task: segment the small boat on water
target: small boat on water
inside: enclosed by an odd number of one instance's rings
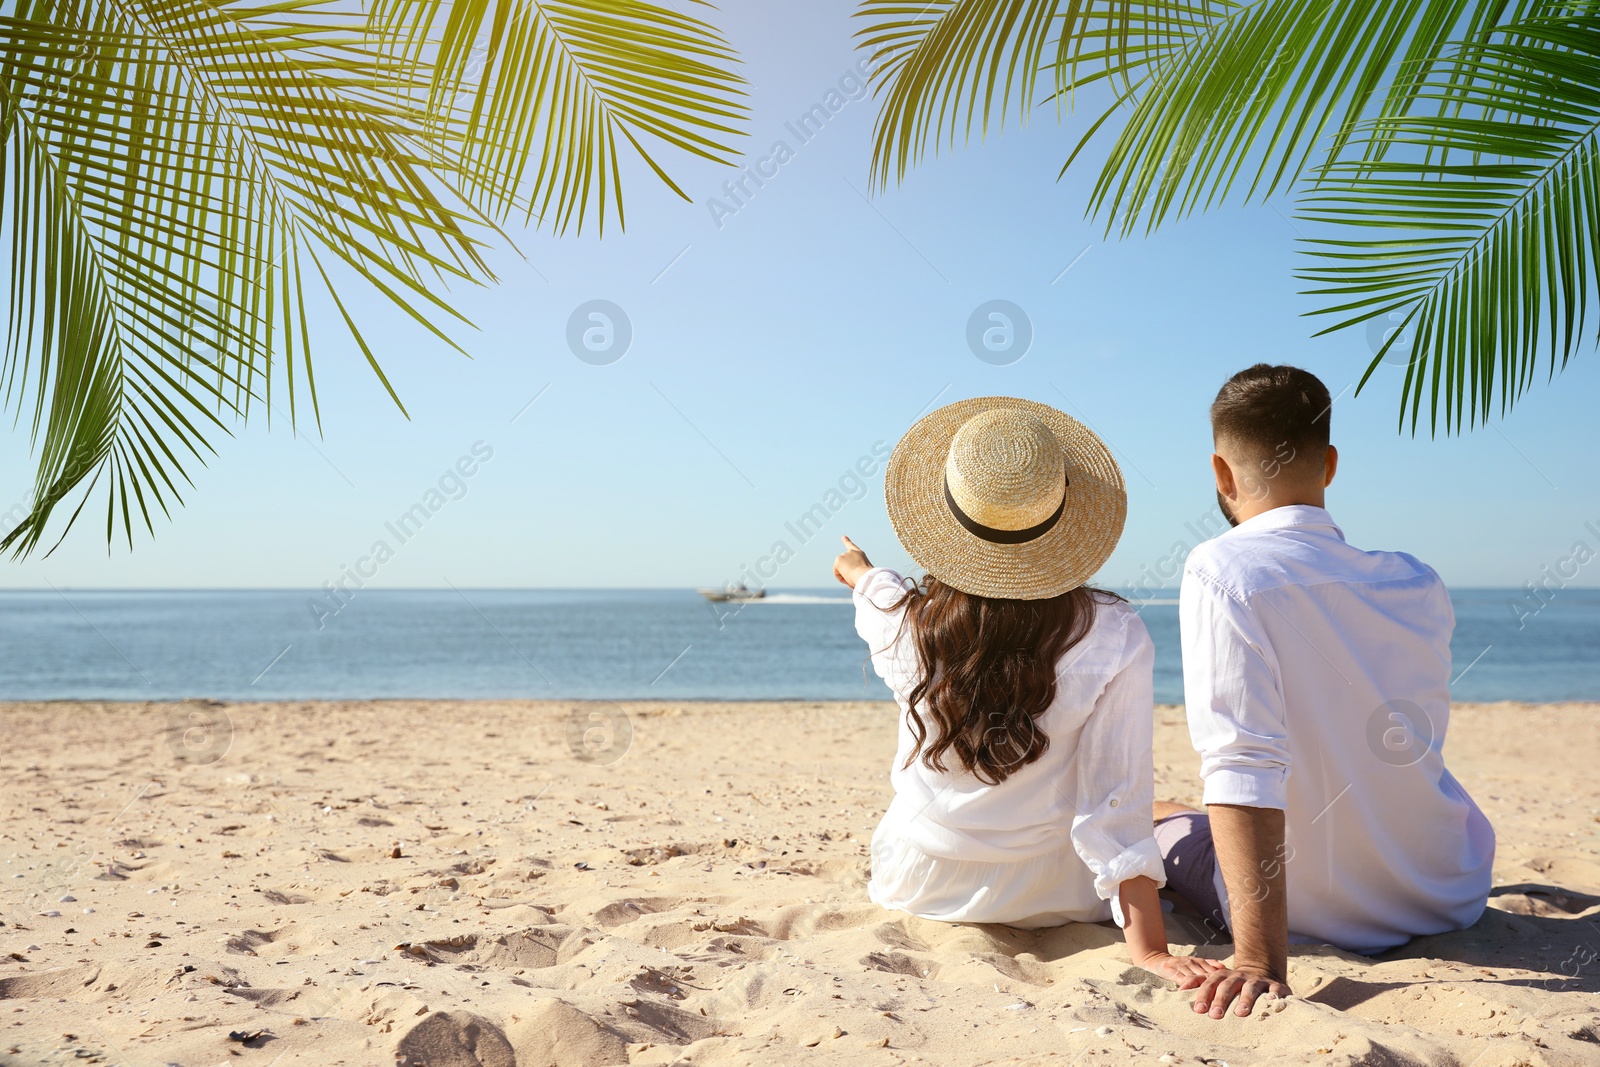
[[[761,599],[767,595],[764,588],[751,589],[743,582],[726,584],[722,589],[712,589],[702,588],[697,591],[710,602],[746,601]]]

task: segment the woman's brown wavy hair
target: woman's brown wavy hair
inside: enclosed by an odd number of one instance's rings
[[[947,757],[986,784],[993,785],[1042,756],[1051,742],[1035,723],[1055,699],[1057,684],[1056,667],[1063,656],[1086,636],[1092,626],[1098,602],[1121,597],[1086,585],[1052,598],[1031,600],[989,598],[968,594],[947,585],[930,575],[897,602],[905,608],[904,622],[916,650],[922,678],[909,696],[910,722],[916,743],[905,767],[920,757],[931,770],[945,772]]]

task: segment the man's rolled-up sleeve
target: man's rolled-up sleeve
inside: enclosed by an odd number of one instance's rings
[[[1282,688],[1275,656],[1267,639],[1247,606],[1203,573],[1186,568],[1180,594],[1180,618],[1186,709],[1192,743],[1200,755],[1205,803],[1284,809],[1290,764]]]

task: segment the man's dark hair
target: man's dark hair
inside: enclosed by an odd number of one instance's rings
[[[1215,439],[1238,443],[1260,456],[1296,456],[1317,454],[1329,445],[1332,401],[1325,385],[1312,373],[1292,366],[1259,363],[1233,375],[1223,385],[1209,410]]]

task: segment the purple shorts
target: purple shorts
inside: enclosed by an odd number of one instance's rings
[[[1214,881],[1217,863],[1208,814],[1188,812],[1170,816],[1155,823],[1154,836],[1163,858],[1168,888],[1183,896],[1205,920],[1207,926],[1221,938],[1229,935]]]

